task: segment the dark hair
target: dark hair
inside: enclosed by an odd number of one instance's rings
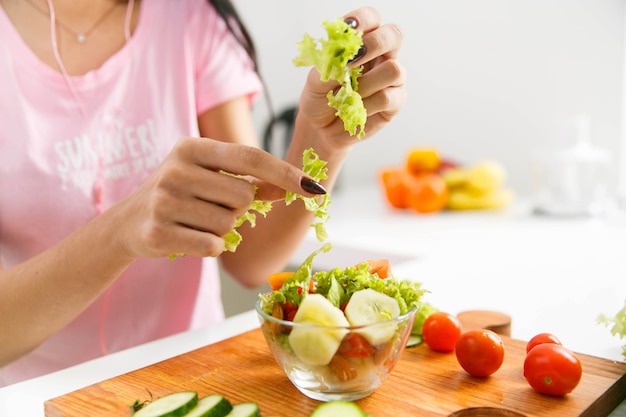
[[[264,96],[269,115],[269,120],[266,129],[262,145],[264,149],[269,151],[272,132],[276,123],[280,121],[275,114],[267,86],[259,71],[258,60],[254,43],[250,35],[235,8],[231,0],[209,0],[210,3],[225,22],[228,29],[242,46],[245,50],[253,63],[254,69],[259,77],[264,87]],[[295,109],[287,122],[288,126],[292,125],[295,118]],[[291,137],[291,129],[286,133]]]
[[[229,30],[237,40],[243,47],[253,62],[255,70],[258,72],[258,64],[256,52],[254,44],[250,35],[242,21],[234,6],[230,0],[209,0],[210,4],[215,8],[218,13],[225,22]]]

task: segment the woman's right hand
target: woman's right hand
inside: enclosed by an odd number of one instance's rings
[[[202,138],[183,138],[173,149],[162,163],[138,189],[116,206],[116,230],[127,254],[132,257],[162,257],[177,253],[184,253],[203,257],[220,255],[224,250],[223,236],[234,227],[236,219],[245,213],[254,199],[270,201],[284,198],[286,190],[310,197],[316,195],[303,190],[301,180],[308,177],[300,169],[257,148]]]

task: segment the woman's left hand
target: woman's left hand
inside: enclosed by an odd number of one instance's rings
[[[369,7],[362,7],[344,16],[344,20],[356,22],[355,29],[363,32],[364,53],[349,65],[354,66],[364,65],[363,74],[359,79],[359,91],[367,112],[367,121],[365,127],[365,137],[370,137],[388,123],[400,110],[406,100],[405,79],[405,68],[396,60],[404,37],[401,30],[396,24],[381,24],[381,18],[376,9]],[[320,80],[319,72],[314,67],[308,74],[307,81],[300,99],[298,114],[299,122],[306,122],[309,129],[314,129],[320,133],[326,149],[337,150],[347,148],[358,140],[356,136],[352,136],[344,130],[343,122],[335,115],[335,109],[328,106],[327,92],[339,85],[335,81],[325,82]]]

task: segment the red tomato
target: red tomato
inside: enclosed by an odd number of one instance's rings
[[[436,312],[429,315],[425,320],[423,326],[422,334],[424,342],[433,350],[443,352],[452,352],[461,334],[461,324],[458,318],[451,314],[444,312]]]
[[[297,305],[290,303],[284,303],[282,304],[283,314],[283,320],[289,321],[293,321],[293,319],[298,309]]]
[[[367,340],[357,333],[348,333],[342,340],[337,352],[340,355],[348,357],[366,357],[372,355],[376,350],[376,348],[370,344]]]
[[[551,343],[560,345],[562,344],[558,338],[554,334],[548,333],[540,333],[531,338],[527,344],[526,349],[526,353],[530,352],[530,351],[534,346],[545,343]]]
[[[529,351],[524,362],[524,376],[532,388],[539,393],[557,396],[563,396],[572,391],[580,382],[582,375],[582,365],[578,357],[571,351],[559,344],[549,343],[545,343],[536,346]]]
[[[491,375],[499,369],[503,362],[504,358],[504,346],[501,339],[495,332],[485,329],[475,329],[462,333],[456,345],[455,350],[457,359],[462,368],[468,373],[473,376],[484,377]]]

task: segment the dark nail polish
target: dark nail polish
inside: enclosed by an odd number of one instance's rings
[[[356,19],[352,18],[347,18],[343,21],[347,24],[352,28],[355,29],[358,25],[358,23]]]
[[[356,61],[362,57],[365,54],[366,50],[366,49],[364,45],[362,45],[355,56],[347,62],[350,63],[352,63]]]
[[[310,178],[304,176],[301,180],[301,188],[305,191],[314,194],[322,195],[327,193],[326,189],[319,183]]]

